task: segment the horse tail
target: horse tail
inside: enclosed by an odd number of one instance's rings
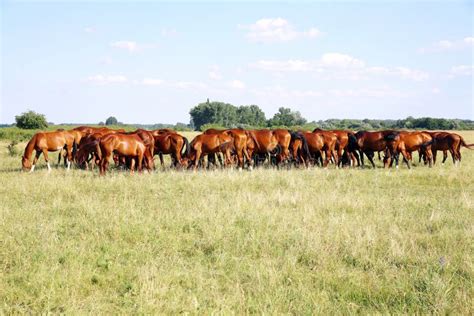
[[[348,147],[350,151],[354,151],[355,150],[359,147],[358,144],[357,138],[354,134],[350,133],[348,135]]]
[[[302,147],[304,152],[307,157],[310,157],[310,152],[308,144],[305,135],[300,132],[293,132],[292,134],[291,132],[292,141],[296,139],[297,139],[301,140],[302,144]]]
[[[255,145],[255,147],[258,147],[258,143],[254,135],[254,134],[249,131],[245,131],[246,135],[252,139]]]
[[[100,141],[99,139],[96,143],[96,151],[98,159],[101,160],[102,158],[102,152],[100,146]]]
[[[395,141],[397,137],[400,134],[397,132],[391,132],[389,133],[384,136],[384,140],[387,141]]]
[[[464,146],[465,147],[469,149],[474,149],[474,143],[472,144],[468,144],[464,141],[463,137],[460,136],[460,147]]]
[[[185,157],[189,157],[190,151],[190,146],[189,142],[187,138],[183,136],[182,139],[183,137],[184,144],[182,149],[181,149],[182,151],[184,147],[186,147],[185,150],[184,155],[185,153]],[[183,156],[183,151],[182,154]]]
[[[431,140],[427,142],[421,144],[421,148],[424,149],[428,146],[432,145],[434,142],[435,141]]]

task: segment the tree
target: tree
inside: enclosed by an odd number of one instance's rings
[[[256,105],[252,105],[248,106],[241,106],[237,108],[238,123],[250,126],[259,127],[264,126],[266,122],[265,113]]]
[[[237,108],[231,104],[220,102],[209,102],[209,99],[206,103],[201,103],[194,107],[190,110],[191,120],[192,124],[196,130],[200,129],[202,125],[207,124],[217,124],[223,126],[227,128],[235,126],[238,122],[237,117]]]
[[[35,112],[30,110],[30,111],[22,113],[21,115],[15,116],[16,124],[16,126],[22,129],[43,129],[49,126],[48,125],[45,115],[41,114]]]
[[[280,107],[278,111],[273,117],[272,119],[268,120],[268,125],[269,127],[274,126],[286,126],[288,127],[293,126],[302,125],[306,123],[306,119],[302,117],[299,111],[293,111],[289,108]]]
[[[115,117],[111,116],[110,117],[106,119],[105,124],[106,125],[116,125],[118,124],[118,120]]]

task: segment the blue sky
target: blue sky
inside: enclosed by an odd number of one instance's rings
[[[300,111],[308,120],[334,118],[399,118],[424,116],[474,119],[473,82],[473,54],[474,42],[472,2],[381,2],[257,3],[220,3],[116,2],[76,2],[6,1],[1,3],[1,123],[14,123],[14,116],[29,109],[45,114],[51,122],[92,123],[102,121],[112,114],[125,123],[162,123],[189,122],[189,108],[207,99],[227,102],[237,105],[258,104],[270,118],[283,105]]]

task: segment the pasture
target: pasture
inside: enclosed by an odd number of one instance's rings
[[[10,156],[7,149],[8,142],[0,143],[0,313],[170,313],[292,313],[296,314],[325,313],[440,313],[473,314],[474,210],[474,151],[462,148],[463,160],[459,167],[453,166],[450,157],[444,166],[439,162],[432,168],[417,164],[418,154],[410,171],[403,164],[399,170],[378,168],[336,170],[332,164],[327,170],[321,168],[281,170],[262,168],[252,171],[227,170],[190,172],[168,170],[131,176],[126,172],[112,171],[104,177],[98,177],[98,171],[90,172],[75,169],[67,172],[61,166],[48,173],[42,156],[34,174],[21,172],[21,156],[25,143],[18,144],[18,155]],[[474,143],[474,132],[461,132],[467,142]]]

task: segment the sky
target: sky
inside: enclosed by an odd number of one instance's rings
[[[282,106],[297,110],[310,121],[333,118],[378,119],[394,119],[423,116],[468,119],[474,119],[473,82],[473,58],[474,38],[472,1],[418,2],[414,1],[390,2],[373,1],[325,2],[269,2],[249,3],[118,1],[0,1],[1,35],[1,82],[0,123],[13,123],[16,115],[30,109],[43,114],[53,123],[97,123],[112,115],[122,122],[143,124],[189,122],[189,109],[207,99],[239,105],[259,104],[269,118]]]

